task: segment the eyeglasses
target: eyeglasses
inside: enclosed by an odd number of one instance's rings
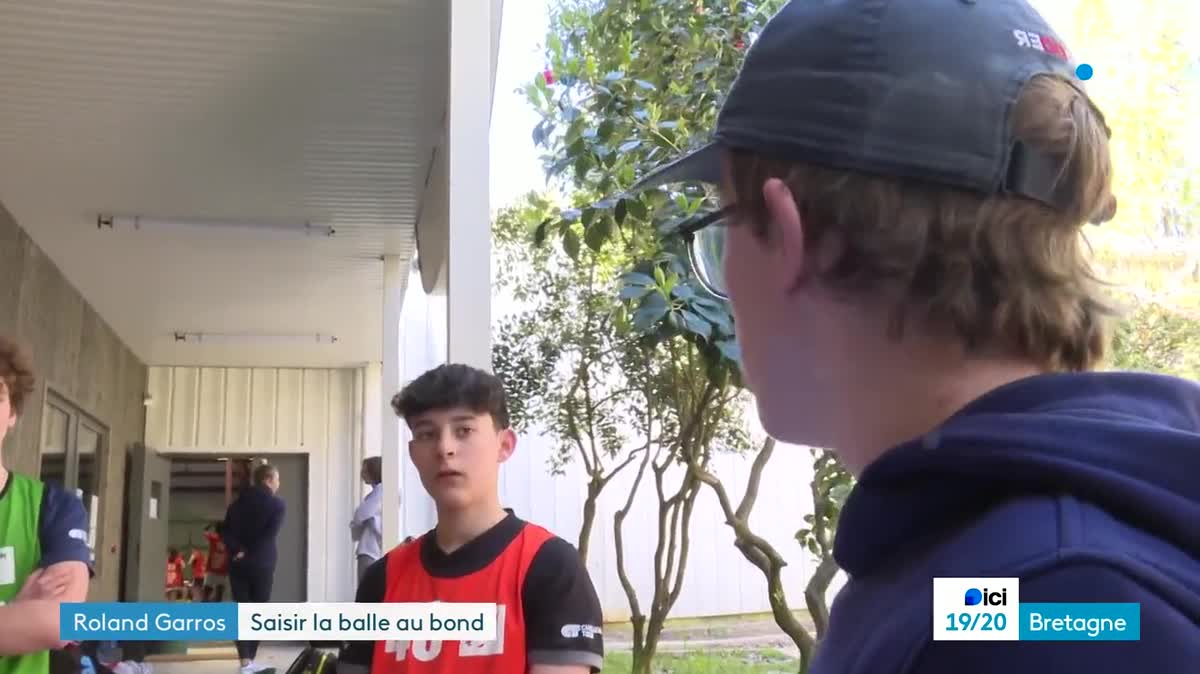
[[[727,220],[732,212],[732,206],[725,206],[719,210],[702,215],[682,225],[677,231],[687,244],[689,260],[694,273],[705,290],[720,299],[727,300],[728,296],[724,276],[722,260],[724,252]]]

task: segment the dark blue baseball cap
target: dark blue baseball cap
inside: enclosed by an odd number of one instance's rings
[[[885,176],[919,180],[989,194],[1021,195],[1055,208],[1069,205],[1070,190],[1059,184],[1065,158],[1048,156],[1015,139],[1010,118],[1023,87],[1036,75],[1059,76],[1086,94],[1064,42],[1026,0],[792,0],[768,22],[750,49],[719,114],[714,135],[708,144],[644,176],[634,189],[680,182],[719,183],[723,150],[745,149],[761,156]]]

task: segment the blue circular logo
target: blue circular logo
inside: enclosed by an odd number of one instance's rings
[[[1076,70],[1076,74],[1078,78],[1085,81],[1091,79],[1094,73],[1093,68],[1090,64],[1084,63],[1077,66]]]
[[[983,597],[982,593],[979,589],[971,588],[966,591],[965,596],[965,605],[970,606],[979,605],[982,601]]]

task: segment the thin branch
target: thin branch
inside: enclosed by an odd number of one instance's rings
[[[634,387],[627,387],[612,392],[597,400],[594,404],[594,409],[598,409],[615,399],[624,397],[630,394],[638,392],[638,389]]]
[[[658,514],[657,533],[657,541],[654,556],[655,583],[656,588],[662,577],[666,540],[665,530],[667,517],[666,510],[669,506],[669,501],[665,497],[663,486],[663,470],[654,464],[653,469],[656,494],[660,505]]]
[[[631,608],[631,617],[634,624],[634,640],[635,652],[640,651],[644,634],[639,626],[642,615],[636,591],[626,572],[623,539],[623,523],[631,509],[647,467],[652,455],[647,445],[640,465],[633,483],[627,495],[626,500],[621,509],[614,514],[614,543],[616,554],[616,566],[619,579]],[[653,407],[647,405],[646,412],[647,428],[653,428]]]
[[[773,453],[776,443],[775,438],[767,437],[752,464],[746,489],[734,515],[737,520],[746,520],[754,506],[757,498],[763,472]]]
[[[690,533],[688,529],[693,511],[696,498],[699,492],[699,483],[690,478],[686,478],[690,483],[690,494],[685,500],[683,506],[683,515],[680,532],[681,546],[679,555],[678,568],[674,584],[669,596],[668,607],[673,607],[681,592],[690,550]]]
[[[568,403],[563,405],[560,409],[560,414],[565,415],[565,435],[575,443],[585,467],[585,471],[590,475],[594,474],[595,470],[583,442],[572,410]],[[573,401],[580,385],[578,377],[573,377],[566,393],[561,401]]]
[[[615,467],[606,475],[600,478],[599,486],[602,490],[614,477],[635,460],[638,453],[647,451],[645,448],[634,448],[629,454],[623,462]]]

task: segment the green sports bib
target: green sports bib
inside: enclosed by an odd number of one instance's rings
[[[41,556],[39,536],[39,523],[44,487],[42,482],[23,476],[10,473],[0,499],[0,603],[8,603],[18,594],[25,580],[36,568]],[[44,651],[20,656],[0,656],[0,674],[47,674],[49,670],[49,651]]]

